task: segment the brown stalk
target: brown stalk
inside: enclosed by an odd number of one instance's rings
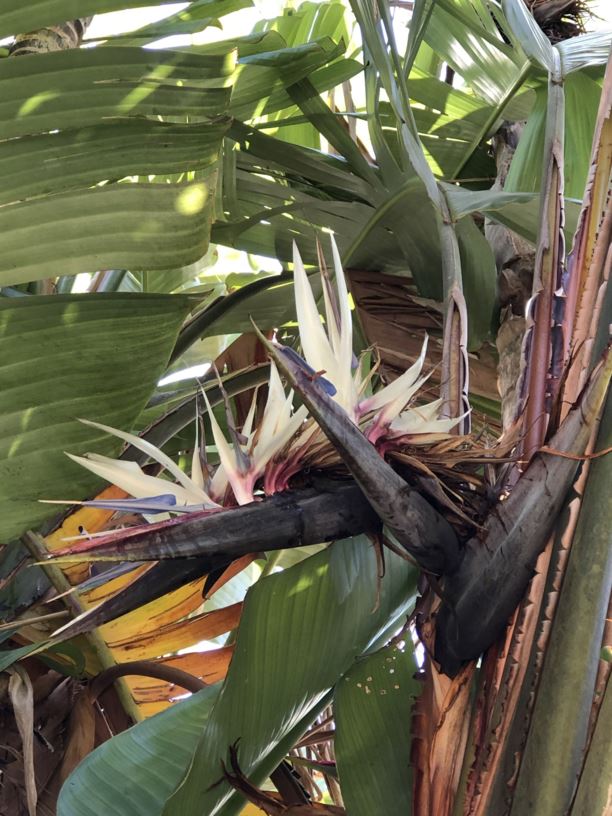
[[[564,262],[564,238],[563,234],[564,214],[563,203],[564,187],[563,158],[564,132],[564,95],[562,79],[551,75],[549,79],[547,126],[545,144],[542,206],[532,293],[532,325],[526,336],[526,366],[523,389],[525,402],[523,455],[528,461],[545,440],[554,400],[558,392],[560,372],[556,355],[553,331],[558,331],[556,314],[560,299],[557,293],[562,285]]]
[[[478,816],[488,814],[510,792],[499,780],[515,780],[522,755],[509,751],[512,745],[523,746],[530,721],[540,673],[565,567],[575,530],[589,464],[586,460],[580,479],[574,487],[578,496],[571,504],[568,520],[553,560],[553,538],[549,542],[536,564],[536,575],[506,634],[505,644],[498,658],[492,653],[486,658],[485,667],[496,662],[498,681],[486,691],[480,705],[486,709],[476,747],[476,762],[471,771],[464,812]],[[557,420],[564,420],[586,381],[592,357],[593,340],[600,322],[603,297],[609,276],[610,259],[609,254],[612,214],[609,208],[609,181],[612,164],[612,78],[611,61],[606,74],[594,139],[590,174],[587,182],[583,206],[568,265],[569,280],[563,322],[564,369],[567,373],[559,402]],[[595,688],[603,692],[609,671],[609,664],[602,660]],[[601,694],[595,699],[589,734],[593,729]],[[597,427],[596,423],[586,449],[587,458],[592,449]],[[518,716],[519,709],[524,709],[524,715]]]
[[[419,677],[423,682],[423,688],[413,707],[411,723],[412,742],[411,753],[411,763],[414,769],[413,798],[413,816],[429,816],[434,813],[440,816],[451,816],[455,799],[462,782],[462,774],[471,718],[472,702],[471,690],[475,664],[469,664],[454,678],[450,678],[441,672],[432,655],[434,648],[435,635],[434,620],[441,601],[431,593],[422,598],[417,616],[417,632],[427,652],[424,670]]]
[[[542,445],[545,439],[562,371],[559,358],[559,350],[555,351],[554,332],[558,333],[559,292],[562,280],[564,263],[563,208],[563,194],[564,94],[561,75],[549,77],[549,92],[539,233],[532,289],[531,315],[523,342],[523,370],[519,387],[524,407],[523,424],[524,435],[520,449],[524,460],[529,461]],[[493,786],[500,777],[499,765],[505,757],[504,749],[510,734],[510,727],[525,686],[528,660],[536,634],[543,604],[546,579],[552,552],[552,539],[538,556],[534,569],[535,576],[529,585],[526,596],[512,617],[501,653],[493,649],[485,659],[483,670],[494,681],[484,685],[478,702],[473,734],[475,761],[468,775],[466,795],[466,814],[486,814],[493,793]]]
[[[444,285],[445,311],[443,333],[443,347],[441,371],[440,396],[443,400],[440,415],[451,418],[467,415],[455,429],[454,434],[468,434],[471,426],[469,414],[469,369],[467,355],[467,310],[462,285],[461,261],[457,237],[448,204],[444,193],[440,190],[439,199],[442,221],[439,232],[440,236]]]
[[[440,393],[444,401],[440,416],[456,417],[465,413],[466,408],[465,391],[468,371],[467,364],[465,329],[466,322],[465,303],[462,293],[453,288],[448,298],[445,319]],[[466,429],[464,421],[461,425],[462,430],[457,426],[453,432],[457,434],[462,433],[469,433],[469,422]]]
[[[565,385],[561,410],[564,414],[583,386],[591,364],[593,342],[602,316],[603,299],[610,277],[612,262],[612,209],[610,205],[610,178],[612,171],[612,55],[609,60],[604,82],[594,138],[590,169],[581,213],[568,264],[570,279],[567,298],[566,319],[571,329],[565,351],[569,369]]]

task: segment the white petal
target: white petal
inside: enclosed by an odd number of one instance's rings
[[[219,456],[220,461],[223,467],[236,498],[239,504],[244,504],[252,501],[252,495],[245,490],[244,481],[244,474],[240,473],[238,469],[235,453],[225,438],[213,412],[205,392],[201,389],[206,405],[213,435]]]
[[[335,240],[332,234],[331,239],[332,250],[341,324],[340,337],[340,343],[337,349],[337,373],[334,383],[338,392],[337,400],[345,409],[354,421],[358,396],[352,369],[353,355],[353,345],[352,318],[349,295],[338,249]]]
[[[201,462],[200,453],[199,430],[198,411],[196,406],[195,427],[195,441],[191,466],[191,479],[198,489],[204,490],[205,480]]]
[[[143,473],[141,467],[135,462],[127,460],[116,460],[112,458],[95,453],[87,453],[87,460],[102,463],[117,467],[125,470],[129,472]]]
[[[262,474],[266,464],[286,443],[297,431],[307,415],[307,410],[304,405],[292,416],[294,393],[292,389],[286,397],[276,365],[272,361],[270,373],[268,397],[260,427],[254,438],[254,442],[252,450],[254,479],[258,478]]]
[[[342,365],[346,364],[350,372],[352,361],[352,316],[350,306],[349,294],[339,252],[337,246],[334,236],[332,234],[331,238],[332,252],[334,263],[334,267],[340,314],[341,334],[341,345]]]
[[[339,327],[337,323],[332,302],[329,284],[330,282],[322,276],[322,287],[324,300],[326,319],[325,325],[330,345],[334,353],[338,356],[341,342]]]
[[[82,423],[92,427],[97,428],[124,440],[138,449],[163,466],[191,495],[194,503],[210,501],[209,497],[193,483],[187,474],[183,472],[173,460],[149,442],[137,436],[111,427],[106,425],[81,418]]]
[[[247,438],[251,436],[252,432],[252,428],[257,404],[258,388],[256,388],[254,392],[250,407],[242,429],[242,434]]]
[[[440,410],[444,401],[441,398],[423,405],[415,406],[409,409],[419,414],[425,421],[429,421],[438,419]]]
[[[379,410],[390,403],[397,405],[397,413],[406,405],[410,397],[404,398],[408,391],[416,382],[422,369],[427,349],[428,339],[426,334],[423,344],[421,352],[414,364],[399,377],[380,391],[362,401],[359,406],[361,413]]]
[[[191,480],[198,489],[204,491],[205,480],[200,458],[200,448],[199,444],[195,444],[192,457],[191,474]]]
[[[212,496],[222,502],[229,483],[227,476],[222,464],[219,464],[210,482],[210,491]]]
[[[273,438],[277,427],[282,421],[285,400],[286,400],[284,389],[276,365],[271,361],[268,385],[268,395],[262,418],[260,424],[253,437],[252,451],[263,446],[267,446]]]
[[[434,418],[438,411],[442,401],[438,400],[425,406],[409,409],[393,420],[390,426],[390,430],[396,433],[415,435],[420,434],[445,434],[450,433],[453,429],[464,417],[454,418],[444,418],[440,419]],[[433,406],[435,406],[435,413],[432,417],[430,412]]]
[[[400,397],[384,406],[377,416],[377,420],[380,424],[385,425],[389,423],[404,410],[412,398],[419,392],[431,375],[431,373],[416,381],[412,386],[408,387]]]
[[[257,477],[263,473],[264,468],[273,456],[280,451],[297,431],[305,420],[308,414],[307,406],[301,406],[284,426],[278,429],[276,434],[264,444],[256,446],[254,453],[254,469]]]
[[[117,461],[100,456],[81,457],[71,454],[66,454],[74,461],[96,475],[115,485],[135,498],[145,498],[165,493],[175,495],[179,504],[186,505],[193,503],[191,496],[184,488],[166,480],[145,474],[136,463],[129,463],[136,467],[125,467],[128,463]],[[199,503],[205,503],[200,498]],[[209,499],[205,504],[211,504]]]
[[[332,375],[335,369],[335,360],[327,337],[323,328],[318,310],[297,246],[294,241],[293,247],[295,303],[300,336],[301,346],[304,358],[315,371],[325,370]]]

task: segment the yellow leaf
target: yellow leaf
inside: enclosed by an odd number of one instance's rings
[[[80,507],[68,515],[59,528],[50,533],[45,539],[45,547],[50,553],[66,546],[65,539],[80,535],[83,530],[90,534],[106,529],[106,525],[114,514],[113,510],[103,510],[96,508]],[[71,565],[62,569],[71,584],[75,585],[89,577],[89,567],[87,563]],[[121,499],[127,497],[127,493],[113,485],[103,490],[96,498],[101,499]]]
[[[167,625],[178,621],[197,610],[203,603],[201,591],[202,578],[196,582],[192,582],[140,607],[132,612],[106,624],[102,627],[105,639],[109,641],[123,641],[132,640],[156,631]]]
[[[237,627],[242,607],[241,602],[227,607],[197,616],[193,618],[166,625],[147,634],[139,636],[135,639],[110,641],[107,636],[107,625],[100,628],[101,633],[118,661],[147,660],[191,646],[200,641],[212,639]]]
[[[233,646],[229,646],[204,652],[194,652],[154,661],[158,664],[180,669],[191,675],[198,677],[207,684],[211,685],[225,678],[233,652]],[[162,703],[170,704],[171,701],[184,693],[179,686],[156,678],[139,676],[127,676],[126,681],[134,698],[139,706],[143,704]]]

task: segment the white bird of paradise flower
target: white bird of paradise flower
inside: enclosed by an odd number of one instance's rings
[[[211,480],[206,478],[201,465],[201,450],[197,438],[189,477],[170,457],[140,437],[90,420],[80,420],[86,424],[113,435],[132,445],[162,466],[176,482],[146,474],[138,464],[94,454],[83,456],[67,454],[74,461],[143,502],[141,512],[185,512],[217,509],[233,501],[228,486],[236,503],[245,504],[254,500],[257,485],[262,479],[265,494],[286,488],[291,477],[310,456],[320,453],[327,441],[304,407],[293,410],[293,390],[286,395],[276,365],[271,361],[267,400],[258,428],[253,427],[256,411],[255,394],[239,440],[232,445],[227,440],[213,412],[206,393],[202,390],[220,463]],[[332,384],[333,398],[344,410],[349,420],[358,425],[372,443],[384,442],[393,446],[429,444],[447,436],[462,418],[439,418],[441,399],[416,407],[411,402],[430,375],[422,375],[428,340],[426,336],[419,357],[400,377],[371,395],[363,396],[369,377],[363,377],[359,366],[354,367],[352,317],[349,294],[336,242],[331,235],[335,292],[322,269],[325,321],[324,325],[297,246],[293,247],[295,305],[302,353],[308,367]],[[139,508],[137,504],[115,500],[103,506]],[[102,502],[87,502],[102,507]]]

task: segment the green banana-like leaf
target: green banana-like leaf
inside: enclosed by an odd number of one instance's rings
[[[328,196],[343,194],[367,203],[371,198],[371,185],[351,172],[347,162],[335,156],[324,154],[320,152],[284,142],[280,147],[278,139],[238,122],[233,122],[228,135],[240,144],[248,143],[249,159],[239,153],[239,164],[247,170],[249,166],[257,164],[264,169],[274,171],[285,170],[302,178]]]
[[[491,247],[471,217],[460,220],[455,226],[461,259],[463,286],[468,316],[468,350],[478,350],[490,335],[497,293],[495,263]]]
[[[40,54],[34,59],[0,60],[0,171],[2,178],[0,233],[4,236],[0,253],[0,286],[101,269],[172,269],[196,262],[207,251],[216,179],[214,167],[229,120],[226,116],[230,98],[230,84],[235,60],[231,46],[215,54],[204,55],[173,51],[148,51],[138,48],[107,47]],[[132,176],[170,175],[171,180],[186,172],[200,171],[196,185],[111,183]],[[189,116],[194,124],[180,123]]]
[[[413,595],[415,570],[397,555],[387,560],[387,570],[380,587],[380,602],[377,609],[376,558],[370,541],[365,536],[342,541],[288,570],[261,580],[247,594],[232,664],[222,693],[204,731],[186,778],[164,808],[164,816],[206,814],[213,816],[229,798],[231,790],[223,783],[210,791],[209,786],[219,779],[220,760],[226,758],[228,749],[240,736],[239,759],[243,771],[258,783],[266,777],[281,758],[275,749],[294,725],[316,709],[316,705],[357,657],[395,619],[404,612]],[[240,802],[235,802],[224,811],[224,815],[239,812]]]
[[[492,220],[512,229],[528,241],[535,245],[537,241],[537,235],[539,200],[539,196],[519,203],[511,200],[501,206],[491,198],[491,206],[487,206],[484,200],[481,212]],[[580,203],[575,200],[565,199],[565,220],[564,231],[567,243],[571,242],[576,229],[580,212]]]
[[[330,200],[319,193],[315,185],[291,187],[260,175],[255,163],[240,157],[236,178],[238,210],[230,213],[231,221],[214,223],[212,230],[212,241],[236,247],[255,254],[278,258],[282,262],[290,262],[292,255],[292,240],[298,241],[305,263],[317,264],[316,249],[313,237],[317,228],[328,227],[334,231],[340,250],[344,251],[363,228],[373,213],[372,207],[360,201]],[[384,236],[384,230],[380,224],[376,230],[371,231],[360,255],[354,258],[354,267],[378,269],[406,268],[393,235]],[[284,142],[274,139],[279,151],[278,161],[282,161]]]
[[[291,568],[258,581],[247,593],[232,663],[219,699],[201,731],[196,751],[184,761],[185,776],[181,782],[174,776],[175,792],[165,805],[167,794],[142,801],[138,780],[131,780],[127,774],[121,787],[92,781],[115,778],[112,768],[117,766],[113,748],[114,740],[102,746],[68,779],[59,803],[58,816],[94,816],[107,811],[121,816],[154,816],[162,813],[186,816],[213,816],[223,807],[224,816],[240,812],[241,802],[225,782],[211,789],[221,776],[221,760],[226,759],[229,746],[239,738],[239,758],[242,769],[258,784],[268,775],[316,715],[329,690],[369,644],[387,631],[409,607],[415,592],[415,568],[391,553],[380,587],[380,602],[377,606],[377,565],[372,543],[364,536],[339,542]],[[151,760],[148,768],[163,775],[163,767]],[[126,745],[130,734],[139,739],[135,729],[125,734]]]
[[[343,156],[354,173],[370,183],[373,192],[378,191],[382,185],[376,173],[362,154],[357,144],[321,98],[316,88],[307,78],[291,85],[288,90],[293,100],[308,119],[329,142],[331,146]]]
[[[259,22],[255,27],[256,31],[278,31],[290,47],[319,37],[328,36],[337,41],[344,40],[348,45],[350,34],[350,23],[347,19],[346,6],[337,0],[329,2],[312,2],[312,0],[304,0],[297,9],[287,5],[281,15],[272,19]]]
[[[38,648],[39,648],[40,644],[28,644],[21,647],[10,649],[4,649],[0,650],[0,672],[3,672],[13,664],[26,657]]]
[[[137,782],[134,788],[129,784],[130,777],[125,776],[126,786],[122,792],[132,800],[125,812],[133,816],[148,816],[159,811],[149,809],[152,800],[147,796],[141,807],[140,786],[140,763],[148,765],[153,743],[155,756],[162,756],[162,766],[168,769],[168,777],[172,785],[180,781],[180,772],[188,768],[190,756],[208,719],[211,708],[219,694],[219,685],[210,686],[210,698],[205,697],[208,688],[121,734],[121,754],[118,758],[114,752],[108,757],[105,750],[110,748],[110,740],[95,752],[92,759],[93,767],[89,767],[89,756],[78,768],[88,775],[87,782],[99,779],[100,765],[104,763],[102,770],[112,774],[119,772],[117,768],[127,768],[127,760],[135,746],[135,770],[131,777]],[[83,792],[80,780],[70,789],[73,777],[69,777],[58,799],[58,814],[77,814],[84,816],[98,816],[100,807],[106,807],[109,801],[114,808],[116,797],[97,796],[92,801],[93,810],[82,810]],[[178,736],[186,750],[179,753],[178,758],[184,762],[181,768],[176,760],[166,763],[167,733]],[[279,756],[285,756],[310,723],[309,719],[297,723],[283,741]],[[167,784],[157,784],[152,789],[155,797],[153,804],[157,808],[167,794]],[[227,816],[235,811],[233,800],[221,812],[221,816]],[[331,692],[324,696],[319,704],[319,711],[330,703]],[[150,729],[144,727],[151,722],[156,726]],[[192,728],[187,724],[191,721],[196,728]],[[131,741],[132,736],[136,745]]]
[[[204,689],[178,704],[146,720],[117,736],[86,757],[75,773],[70,776],[62,789],[58,803],[58,814],[78,814],[82,816],[98,816],[102,813],[115,813],[115,801],[132,799],[132,809],[123,810],[131,816],[152,816],[180,782],[200,737],[201,732],[219,695],[220,683]],[[88,790],[91,795],[83,796]]]
[[[180,124],[133,118],[129,119],[117,119],[111,123],[11,139],[0,142],[0,176],[3,180],[0,196],[0,205],[92,185],[108,180],[117,180],[129,175],[176,174],[192,170],[202,170],[211,167],[217,159],[221,142],[227,128],[228,121],[222,118],[214,122]]]
[[[194,262],[207,251],[215,175],[205,181],[173,185],[151,184],[129,184],[109,185],[34,199],[0,208],[0,233],[3,237],[0,253],[0,285],[9,285],[61,275],[104,269],[169,269]]]
[[[83,499],[98,482],[64,456],[64,450],[79,454],[88,449],[107,454],[116,453],[117,447],[108,437],[78,422],[79,417],[94,418],[117,427],[129,428],[147,401],[165,367],[180,326],[191,305],[187,298],[177,296],[111,294],[94,296],[80,295],[0,299],[0,333],[3,350],[0,368],[0,540],[6,541],[53,513],[53,506],[36,503],[38,499]]]
[[[424,44],[421,49],[430,48],[439,59],[451,67],[461,77],[469,91],[474,109],[460,118],[454,117],[452,125],[459,126],[464,143],[450,145],[455,163],[447,178],[459,177],[470,166],[472,176],[472,159],[485,138],[495,132],[503,118],[520,118],[526,116],[533,99],[527,99],[527,108],[514,105],[516,96],[523,91],[533,68],[519,45],[511,46],[504,38],[506,23],[499,9],[493,10],[488,4],[466,0],[441,0],[435,4],[423,33]],[[436,109],[434,99],[429,99],[423,104]],[[515,110],[509,111],[509,106],[514,106]]]
[[[252,328],[253,321],[263,330],[278,328],[295,319],[295,305],[293,297],[293,277],[289,273],[264,277],[221,298],[199,313],[185,326],[178,339],[172,356],[173,360],[178,358],[185,348],[189,348],[196,338],[203,338],[229,334],[249,332]],[[312,275],[311,285],[316,298],[321,295],[321,284],[319,275]]]
[[[609,749],[610,741],[609,737],[612,727],[612,685],[608,683],[604,692],[599,713],[587,756],[581,774],[574,803],[571,810],[571,816],[593,816],[593,814],[604,814],[609,801],[609,790],[604,781],[610,779],[612,772],[612,753]]]
[[[533,15],[521,0],[502,0],[502,8],[507,20],[510,34],[515,43],[520,42],[523,51],[535,65],[540,67],[547,73],[555,71],[555,63],[553,47],[549,40],[537,23]]]
[[[242,120],[280,110],[291,103],[284,88],[310,75],[317,69],[340,56],[344,50],[344,46],[327,37],[320,40],[292,47],[281,47],[273,51],[264,51],[246,56],[241,59],[234,93],[232,97],[231,110],[233,116]],[[349,76],[355,72],[354,64],[351,60]],[[265,45],[267,36],[261,41]]]
[[[590,163],[591,144],[601,95],[601,86],[583,72],[575,72],[566,77],[563,84],[565,93],[565,148],[564,155],[565,193],[568,197],[581,199],[583,194]],[[546,86],[537,91],[535,104],[522,134],[504,186],[506,191],[538,191],[540,187],[548,95]]]
[[[537,194],[528,192],[513,192],[492,189],[471,191],[457,186],[445,185],[446,194],[453,217],[459,219],[467,214],[475,212],[482,212],[503,211],[508,205],[517,204],[527,204],[537,200]]]
[[[0,137],[7,138],[100,123],[102,119],[120,116],[183,116],[216,117],[226,111],[230,93],[229,85],[234,67],[233,51],[210,55],[195,54],[189,51],[149,50],[127,47],[109,47],[71,50],[36,55],[36,59],[8,59],[0,61],[0,86],[3,92],[0,107]]]
[[[345,804],[350,816],[371,816],[375,814],[401,813],[408,816],[412,813],[411,729],[410,725],[413,700],[420,692],[420,685],[414,674],[418,671],[411,645],[402,650],[395,643],[358,661],[337,685],[334,698],[334,709],[336,725],[335,750],[337,766]]]
[[[605,66],[609,57],[612,40],[612,31],[608,25],[607,30],[593,31],[586,34],[566,39],[556,43],[555,48],[559,54],[563,75],[566,77],[575,71],[594,66]]]
[[[528,60],[520,47],[514,48],[506,42],[498,26],[500,15],[495,18],[486,3],[469,0],[439,0],[435,5],[424,33],[424,39],[438,55],[444,59],[463,79],[476,96],[491,105],[497,106],[505,104],[515,89],[515,85],[528,66]]]
[[[351,52],[352,46],[346,5],[340,2],[311,2],[307,0],[300,3],[298,9],[286,9],[283,15],[272,20],[268,20],[255,26],[257,30],[278,31],[284,38],[289,46],[294,46],[302,42],[328,37],[337,43],[343,43]],[[321,150],[321,140],[319,131],[305,120],[301,123],[285,124],[300,113],[299,108],[292,108],[288,96],[282,110],[266,114],[267,125],[279,125],[277,136],[288,143],[308,146],[317,150]],[[318,70],[308,77],[320,94],[339,85],[361,71],[361,65],[355,61],[341,58]],[[352,73],[346,73],[352,67]]]

